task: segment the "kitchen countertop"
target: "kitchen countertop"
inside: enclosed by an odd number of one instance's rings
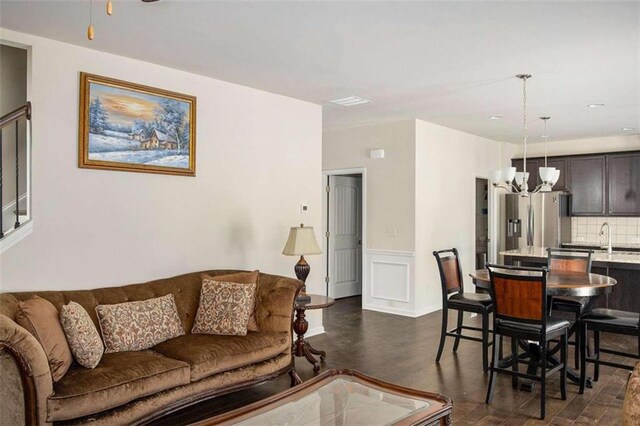
[[[603,244],[594,242],[574,242],[567,243],[562,243],[563,246],[570,247],[591,247],[599,249],[602,249]],[[627,249],[640,249],[640,244],[622,243],[613,243],[613,248],[622,250]],[[606,248],[606,243],[604,245]]]
[[[640,253],[622,252],[614,252],[611,254],[594,252],[592,256],[592,262],[613,263],[640,264]],[[543,258],[547,257],[547,247],[528,247],[526,248],[509,250],[507,251],[502,251],[498,254],[505,256],[530,257]]]

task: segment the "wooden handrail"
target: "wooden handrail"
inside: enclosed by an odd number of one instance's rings
[[[27,102],[26,104],[16,109],[1,117],[0,118],[0,129],[1,129],[12,123],[16,120],[24,116],[25,116],[27,120],[31,120],[31,103]]]

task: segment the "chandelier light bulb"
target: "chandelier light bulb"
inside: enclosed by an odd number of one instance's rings
[[[94,28],[92,24],[91,23],[88,27],[87,32],[87,37],[89,40],[93,40],[94,38]]]
[[[109,0],[106,5],[106,11],[107,15],[111,16],[113,13],[113,4],[111,0]]]

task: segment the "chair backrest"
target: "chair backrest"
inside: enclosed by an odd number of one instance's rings
[[[591,269],[592,256],[593,250],[587,249],[557,248],[547,248],[548,258],[548,270],[555,270],[590,273]]]
[[[494,307],[494,319],[501,319],[520,322],[539,324],[546,328],[547,299],[546,294],[546,284],[547,268],[520,267],[503,265],[487,264],[491,282],[490,291]]]
[[[457,249],[453,248],[432,252],[435,258],[439,269],[443,295],[445,296],[452,293],[463,292],[464,290],[464,284]]]

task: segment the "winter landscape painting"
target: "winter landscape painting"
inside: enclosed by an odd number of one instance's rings
[[[171,174],[195,175],[195,97],[103,77],[81,73],[79,167]]]

